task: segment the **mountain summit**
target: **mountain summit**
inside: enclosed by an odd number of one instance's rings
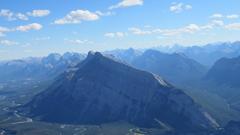
[[[162,125],[166,125],[177,130],[189,130],[212,129],[218,126],[212,117],[199,106],[188,96],[180,90],[176,89],[160,77],[150,73],[133,68],[127,65],[107,57],[98,52],[89,52],[88,57],[82,62],[75,67],[68,70],[57,78],[53,84],[46,90],[35,96],[32,101],[31,101],[23,107],[31,117],[34,117],[44,121],[64,123],[85,124],[98,124],[117,121],[124,120],[141,127],[158,127]]]

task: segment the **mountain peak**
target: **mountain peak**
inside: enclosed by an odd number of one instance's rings
[[[104,57],[102,56],[104,55],[99,52],[89,51],[87,57],[87,58],[98,57]]]
[[[73,69],[72,72],[66,72],[59,77],[48,89],[35,96],[32,101],[25,106],[25,110],[31,110],[27,112],[30,116],[39,118],[44,121],[66,123],[89,124],[98,124],[117,121],[124,120],[141,127],[160,127],[158,120],[178,130],[187,130],[190,128],[194,130],[210,128],[216,127],[215,125],[209,118],[204,115],[206,113],[192,99],[183,92],[170,85],[160,77],[144,71],[138,70],[115,60],[105,56],[98,52],[89,52],[87,58]]]
[[[99,62],[99,64],[101,63],[105,65],[115,62],[120,63],[125,65],[129,65],[126,63],[125,63],[122,61],[118,59],[111,55],[105,54],[100,53],[100,52],[89,51],[86,59],[81,63],[80,62],[79,66],[85,65],[82,63],[89,63],[87,62],[92,61]]]

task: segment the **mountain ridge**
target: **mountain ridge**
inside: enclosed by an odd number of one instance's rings
[[[18,60],[7,61],[0,64],[0,74],[2,77],[0,80],[1,81],[23,80],[30,79],[34,80],[38,80],[42,78],[53,78],[63,72],[67,67],[76,65],[78,63],[84,59],[84,56],[80,54],[76,53],[66,53],[62,55],[56,53],[52,53],[45,57],[39,58],[32,57]]]
[[[160,77],[150,73],[136,69],[104,56],[98,52],[94,53],[90,52],[85,60],[72,69],[59,76],[55,82],[48,89],[34,97],[33,100],[24,106],[25,109],[31,117],[39,118],[41,120],[54,122],[92,124],[97,124],[119,120],[126,120],[139,126],[148,127],[154,127],[158,125],[154,119],[156,119],[171,126],[177,130],[195,130],[216,128],[218,125],[213,118],[182,91],[175,88],[166,82]]]
[[[159,75],[162,76],[170,82],[178,85],[187,84],[192,81],[201,79],[205,74],[207,72],[207,68],[194,60],[181,53],[172,53],[174,54],[163,53],[156,50],[151,50],[151,49],[146,51],[141,55],[134,60],[133,60],[132,64],[133,66],[138,68],[139,69],[145,70]]]

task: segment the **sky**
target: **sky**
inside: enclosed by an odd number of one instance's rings
[[[110,0],[18,0],[0,0],[0,60],[16,59],[31,56],[43,56],[53,52],[62,53],[69,51],[74,52],[86,53],[90,50],[99,51],[118,49],[135,48],[147,48],[159,46],[170,46],[177,44],[185,46],[202,45],[209,43],[220,42],[232,42],[240,40],[240,1],[238,0]]]

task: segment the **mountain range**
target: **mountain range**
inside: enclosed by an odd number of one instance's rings
[[[82,124],[99,124],[116,121],[124,120],[141,127],[145,127],[149,128],[154,127],[167,127],[174,130],[183,132],[215,129],[219,126],[215,120],[200,106],[192,99],[181,90],[174,87],[159,76],[153,74],[148,72],[136,69],[109,57],[107,57],[98,52],[94,53],[90,52],[85,60],[74,67],[68,69],[56,79],[50,87],[37,95],[27,104],[22,108],[28,116],[41,120],[51,122]]]
[[[38,57],[32,57],[24,59],[17,60],[7,61],[0,63],[0,77],[1,75],[0,81],[4,81],[23,80],[31,80],[48,79],[46,78],[51,79],[55,77],[64,71],[68,67],[73,66],[77,64],[85,58],[85,56],[78,53],[69,53],[69,52],[62,55],[55,53],[49,54],[48,56],[44,57],[36,58]]]
[[[231,58],[236,57],[240,55],[240,41],[235,41],[237,42],[226,42],[210,43],[212,44],[194,46],[186,47],[180,45],[176,45],[169,47],[155,47],[154,49],[162,52],[171,53],[177,52],[179,53],[183,53],[190,58],[191,58],[204,65],[205,66],[210,67],[218,60],[223,57]]]
[[[240,110],[239,73],[240,53],[240,42],[234,42],[232,43],[219,43],[202,46],[185,47],[179,46],[174,46],[170,48],[138,49],[121,49],[99,53],[90,52],[87,57],[83,54],[77,53],[66,53],[62,55],[53,53],[45,57],[32,57],[23,59],[6,61],[0,62],[0,77],[1,88],[4,88],[5,82],[20,82],[27,80],[54,82],[47,89],[34,96],[30,102],[20,108],[20,111],[25,115],[40,121],[75,124],[97,124],[106,123],[123,120],[140,127],[151,128],[159,128],[171,129],[179,131],[184,131],[207,129],[213,129],[218,127],[218,122],[224,129],[211,134],[222,135],[232,132],[236,135],[238,132],[234,133],[238,126],[238,122],[229,122],[226,127],[225,124],[231,120],[238,120],[237,116]],[[234,131],[231,131],[233,126]]]
[[[174,84],[181,85],[187,84],[187,85],[191,82],[201,79],[205,74],[207,72],[207,68],[201,64],[192,59],[189,58],[183,54],[179,53],[167,54],[169,53],[164,53],[154,50],[146,50],[143,54],[137,57],[132,61],[132,65],[137,68],[151,72],[160,75],[164,78],[170,82]]]

